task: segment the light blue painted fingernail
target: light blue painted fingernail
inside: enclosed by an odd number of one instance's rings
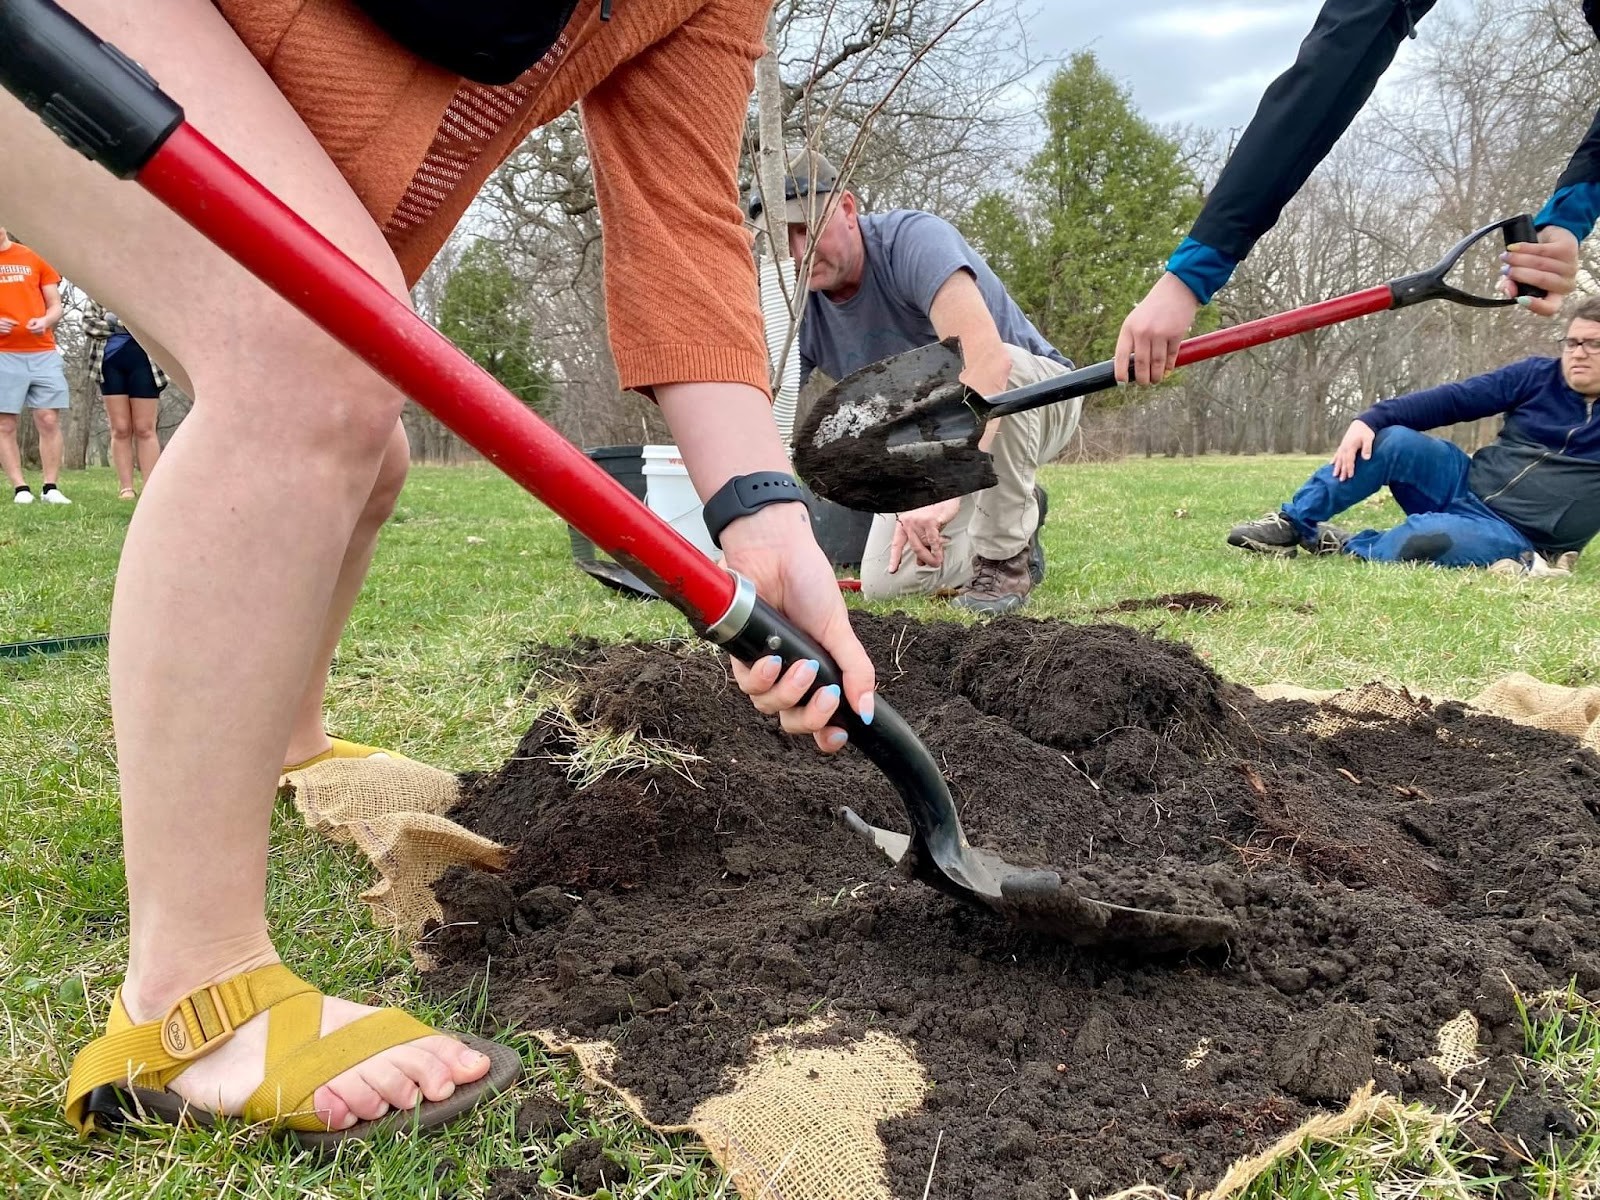
[[[874,717],[875,707],[875,697],[874,693],[867,693],[860,702],[858,712],[859,717],[864,725],[871,725]]]
[[[835,699],[839,698],[841,694],[841,689],[839,685],[829,685],[820,690],[819,694],[830,695]]]
[[[820,664],[818,660],[812,659],[808,659],[803,664],[804,668],[814,674],[820,670]]]
[[[1508,264],[1501,267],[1500,272],[1503,277],[1508,277],[1510,274],[1511,268]]]
[[[1531,306],[1533,299],[1531,296],[1522,295],[1515,298],[1517,304],[1526,308]]]
[[[782,661],[779,655],[772,655],[763,660],[763,665],[775,669],[781,669]]]
[[[842,747],[848,741],[848,736],[845,731],[836,729],[827,734],[827,741],[830,746],[834,748]]]

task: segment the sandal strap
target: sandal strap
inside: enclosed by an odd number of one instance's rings
[[[372,746],[335,737],[330,737],[330,748],[301,762],[281,767],[280,776],[304,770],[326,761],[341,759],[361,759],[378,757],[399,762],[412,761],[396,751],[381,747]]]
[[[175,1003],[160,1020],[136,1025],[129,1023],[118,996],[106,1034],[92,1041],[75,1057],[69,1077],[66,1101],[67,1119],[82,1133],[89,1132],[88,1094],[105,1084],[161,1089],[193,1062],[231,1039],[237,1027],[257,1014],[298,995],[320,996],[314,988],[280,964],[272,964],[195,990]]]
[[[435,1030],[401,1010],[388,1007],[362,1017],[324,1036],[320,1036],[320,1011],[307,1031],[302,1023],[298,1031],[308,1036],[279,1035],[276,1025],[305,1020],[276,1010],[272,1013],[273,1041],[279,1048],[278,1054],[269,1053],[264,1080],[243,1106],[241,1117],[252,1122],[265,1122],[303,1131],[325,1131],[328,1123],[314,1110],[313,1101],[316,1090],[343,1072],[392,1047],[434,1034]]]

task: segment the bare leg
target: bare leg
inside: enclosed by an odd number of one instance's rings
[[[156,429],[160,399],[135,397],[130,400],[132,445],[136,453],[139,470],[146,484],[160,456],[161,448]],[[129,482],[127,486],[131,486],[131,461]]]
[[[63,437],[60,425],[60,410],[50,409],[34,409],[33,417],[39,436],[39,447],[42,470],[42,481],[45,485],[58,484],[63,455]]]
[[[118,478],[120,491],[127,492],[133,489],[133,432],[130,399],[127,395],[104,395],[104,401],[110,430],[112,462]]]
[[[8,169],[0,175],[0,211],[31,232],[45,257],[119,313],[128,314],[186,368],[197,404],[168,447],[130,524],[112,611],[110,672],[121,781],[130,919],[130,962],[122,996],[134,1020],[152,1020],[197,986],[276,959],[264,914],[268,825],[277,773],[355,527],[371,494],[401,406],[388,386],[135,185],[116,181],[62,146],[10,97],[0,97]],[[398,294],[405,290],[392,256],[364,209],[208,0],[162,0],[159,19],[119,0],[69,0],[69,9],[153,73],[186,109],[192,122]],[[449,1092],[484,1073],[488,1062],[445,1037],[429,1037],[378,1055],[317,1090],[314,1103],[334,1128]],[[266,1020],[257,1018],[178,1077],[173,1087],[205,1107],[233,1110],[261,1079]],[[368,1010],[332,1000],[324,1009],[324,1029],[338,1027]]]
[[[3,469],[13,488],[25,486],[26,481],[21,466],[20,448],[17,435],[18,419],[17,414],[0,414],[0,469]]]
[[[409,457],[408,442],[402,425],[396,421],[374,485],[358,519],[343,558],[326,619],[321,632],[310,681],[301,698],[283,763],[289,765],[303,762],[329,749],[331,742],[324,726],[323,712],[327,682],[336,648],[371,562],[382,525],[392,513],[405,478]]]

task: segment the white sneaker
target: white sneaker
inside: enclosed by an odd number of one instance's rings
[[[15,491],[13,500],[15,504],[33,504],[35,497],[31,490]]]
[[[48,490],[42,492],[42,500],[47,503],[66,505],[72,504],[72,501],[68,498],[57,488]]]

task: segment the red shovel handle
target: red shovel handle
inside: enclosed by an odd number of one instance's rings
[[[1449,273],[1471,247],[1497,231],[1508,245],[1537,237],[1530,216],[1520,214],[1489,223],[1460,239],[1441,260],[1428,269],[1355,292],[1185,340],[1181,343],[1173,365],[1181,366],[1290,337],[1303,332],[1434,299],[1442,299],[1472,307],[1504,307],[1515,303],[1514,298],[1473,294],[1446,282]],[[969,393],[966,401],[986,419],[1018,413],[1116,387],[1115,361],[1107,360],[984,399]],[[1519,295],[1543,294],[1539,289],[1519,285]]]
[[[1384,311],[1392,307],[1394,300],[1389,284],[1382,284],[1339,297],[1221,329],[1182,341],[1173,365],[1181,366],[1279,340],[1315,329]]]
[[[1180,366],[1275,341],[1303,332],[1389,309],[1395,303],[1390,285],[1384,284],[1282,313],[1222,329],[1182,341],[1174,365]],[[982,414],[987,418],[1011,415],[1117,387],[1114,360],[1107,360],[1008,391],[983,401]]]

